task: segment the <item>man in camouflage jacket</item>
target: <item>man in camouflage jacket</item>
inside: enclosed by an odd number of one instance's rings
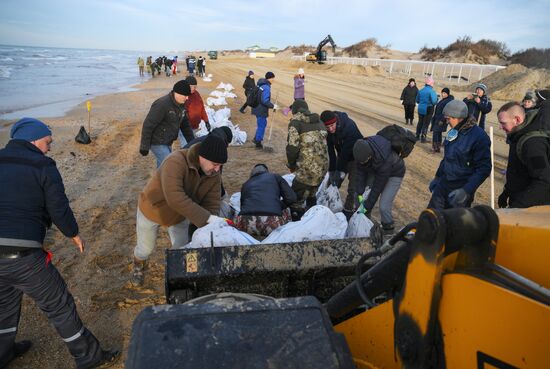
[[[295,174],[295,178],[293,182],[292,187],[298,198],[297,202],[291,205],[292,214],[293,220],[298,220],[304,212],[316,204],[316,192],[324,177],[328,169],[329,164],[326,140],[328,134],[324,125],[320,120],[318,114],[312,113],[308,110],[308,104],[303,100],[297,100],[291,105],[293,117],[289,124],[286,151],[288,168]]]

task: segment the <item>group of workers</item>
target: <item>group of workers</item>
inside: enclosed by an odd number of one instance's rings
[[[47,228],[54,224],[83,252],[84,244],[54,161],[47,156],[52,140],[52,131],[42,121],[24,117],[11,127],[9,143],[0,152],[0,309],[0,368],[32,346],[29,341],[15,342],[23,294],[30,296],[46,314],[66,344],[78,368],[94,368],[115,360],[119,353],[113,350],[104,350],[79,318],[74,301],[63,279],[52,263],[50,254],[42,248]],[[327,171],[330,184],[340,188],[347,176],[348,180],[344,212],[348,219],[359,210],[369,217],[378,201],[382,226],[388,233],[394,230],[392,207],[406,172],[405,161],[388,139],[380,135],[364,137],[353,120],[345,112],[328,110],[318,114],[310,110],[304,95],[304,72],[300,69],[295,89],[299,91],[290,107],[286,155],[287,168],[296,175],[291,186],[278,174],[270,172],[266,164],[256,164],[241,189],[241,210],[235,221],[237,228],[262,237],[281,225],[299,218],[316,203],[316,192]],[[159,227],[167,227],[172,246],[181,247],[188,243],[195,230],[208,224],[227,221],[219,215],[223,189],[221,171],[228,158],[228,146],[232,139],[231,130],[224,127],[215,128],[206,136],[196,138],[193,131],[200,120],[209,121],[198,105],[203,103],[196,89],[196,79],[191,77],[174,84],[172,91],[154,102],[144,122],[139,152],[143,155],[153,152],[157,160],[157,169],[139,195],[136,218],[137,241],[133,254],[132,285],[143,286],[148,258],[154,250]],[[443,143],[444,156],[428,188],[432,194],[428,207],[439,209],[470,206],[477,189],[489,175],[491,168],[488,136],[477,123],[476,111],[482,115],[486,87],[480,86],[471,102],[450,99],[450,91],[443,89],[445,106],[440,108],[429,90],[426,96],[435,108],[436,118],[451,127]],[[499,207],[526,207],[550,203],[550,148],[548,90],[540,90],[526,98],[535,104],[510,102],[500,108],[497,115],[510,147],[506,184],[498,201]],[[256,85],[262,88],[261,103],[251,111],[257,116],[256,146],[261,147],[268,110],[278,108],[271,101],[271,87],[276,76],[269,71]],[[430,121],[430,108],[422,109],[422,128],[416,132],[421,142],[425,137],[424,124]],[[181,131],[186,148],[172,152],[171,147]],[[412,124],[410,106],[406,111],[407,124]],[[358,200],[368,186],[370,191],[366,199]],[[255,86],[245,82],[247,93]],[[434,83],[427,78],[426,85],[431,87]],[[194,104],[189,103],[195,94]],[[421,97],[419,107],[425,102]]]

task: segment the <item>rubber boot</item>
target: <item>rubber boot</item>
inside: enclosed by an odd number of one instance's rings
[[[24,340],[19,342],[15,342],[11,351],[8,355],[8,356],[0,359],[0,368],[2,368],[6,367],[8,363],[17,358],[22,356],[31,348],[32,344],[32,342],[28,340]]]
[[[382,229],[385,235],[386,234],[392,234],[394,231],[394,224],[393,222],[391,223],[382,223]]]
[[[421,135],[420,143],[421,141],[421,143],[425,143],[427,142],[426,137],[426,135]]]
[[[145,273],[146,267],[146,260],[141,260],[134,257],[133,267],[132,274],[130,281],[133,286],[135,287],[139,287],[143,286],[144,282]]]

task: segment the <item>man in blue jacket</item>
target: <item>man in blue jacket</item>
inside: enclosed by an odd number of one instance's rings
[[[418,112],[419,118],[416,131],[416,138],[422,142],[420,143],[427,143],[426,137],[427,131],[434,111],[434,107],[437,102],[437,95],[433,87],[434,82],[433,78],[430,76],[425,79],[425,85],[418,93],[416,97],[416,101],[418,104]]]
[[[259,79],[257,85],[261,91],[261,96],[260,103],[256,107],[252,108],[252,114],[256,116],[257,122],[257,128],[253,142],[255,143],[257,149],[262,149],[263,147],[262,143],[267,123],[267,118],[269,114],[269,109],[276,111],[277,107],[271,102],[271,86],[275,78],[274,72],[267,72],[264,78]]]
[[[355,205],[357,195],[350,184],[354,182],[355,168],[356,168],[353,153],[353,148],[356,141],[363,138],[363,136],[355,123],[345,112],[331,111],[326,110],[322,112],[320,117],[328,132],[327,141],[329,160],[329,183],[339,188],[342,184],[347,172],[348,176],[348,193],[344,205],[344,212],[347,216],[351,216],[355,209]]]
[[[476,122],[478,122],[479,127],[485,130],[485,123],[486,115],[491,112],[492,108],[492,104],[490,100],[487,95],[487,87],[484,83],[480,83],[476,85],[474,93],[469,95],[463,100],[466,104],[468,108],[468,114],[475,119]]]
[[[369,183],[371,189],[368,196],[362,203],[365,213],[369,218],[375,204],[380,199],[379,204],[381,219],[381,223],[384,231],[389,232],[394,231],[394,223],[392,213],[393,203],[404,177],[406,169],[404,161],[391,147],[391,142],[378,134],[358,141],[354,144],[353,150],[357,168],[355,178],[353,185],[357,194],[362,194]]]
[[[441,90],[441,100],[437,103],[431,125],[431,129],[433,133],[432,148],[433,153],[439,153],[440,151],[442,140],[442,133],[447,130],[447,124],[446,119],[443,114],[443,110],[449,101],[454,100],[454,96],[450,94],[450,89],[446,87]]]
[[[434,179],[430,183],[429,188],[432,195],[427,208],[442,209],[461,207],[470,207],[477,189],[490,174],[492,167],[490,151],[490,140],[487,134],[481,128],[477,126],[474,118],[468,115],[468,108],[464,102],[457,100],[453,100],[446,105],[443,112],[451,128],[444,143],[444,157],[439,166]]]
[[[22,295],[26,294],[33,299],[48,318],[66,344],[78,368],[94,368],[116,359],[118,352],[102,350],[97,339],[83,324],[77,312],[74,300],[61,276],[51,261],[51,254],[43,249],[43,243],[47,228],[54,224],[66,237],[70,237],[80,251],[84,252],[84,243],[79,234],[78,226],[66,196],[61,176],[54,161],[45,155],[50,149],[52,134],[49,128],[42,122],[32,118],[23,118],[13,125],[10,135],[11,139],[4,149],[0,150],[0,250],[0,367],[3,367],[14,358],[25,353],[32,346],[30,341],[15,342],[20,315]]]

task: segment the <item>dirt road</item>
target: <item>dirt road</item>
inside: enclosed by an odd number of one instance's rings
[[[121,348],[125,359],[133,320],[144,306],[164,303],[164,250],[169,244],[166,232],[161,230],[157,249],[151,259],[144,289],[129,288],[128,281],[132,251],[135,244],[135,214],[138,195],[155,168],[153,156],[141,157],[138,152],[142,122],[152,102],[169,91],[176,79],[160,76],[140,86],[139,91],[104,96],[93,99],[92,144],[88,146],[76,145],[74,138],[79,126],[88,120],[84,103],[64,117],[44,120],[53,127],[55,143],[51,155],[56,161],[65,181],[67,193],[80,225],[81,234],[88,244],[84,254],[79,254],[73,245],[55,229],[48,233],[46,244],[54,253],[54,262],[66,280],[76,300],[79,311],[84,321],[105,346]],[[306,98],[315,113],[327,109],[347,111],[365,136],[373,134],[385,124],[401,121],[401,108],[397,99],[406,80],[391,79],[380,76],[364,76],[308,65],[306,69]],[[258,77],[270,69],[277,75],[273,90],[273,97],[281,107],[292,102],[292,76],[298,67],[294,62],[222,58],[208,63],[208,72],[214,75],[212,83],[198,82],[204,98],[219,82],[232,83],[240,97],[229,103],[233,113],[232,121],[248,132],[250,140],[255,130],[255,118],[249,114],[237,112],[243,101],[241,85],[247,71],[252,68]],[[70,368],[74,365],[64,345],[45,317],[31,300],[25,297],[18,339],[32,339],[35,345],[27,355],[13,362],[10,368]],[[288,119],[277,112],[268,122],[273,125],[272,143],[275,153],[259,152],[251,144],[230,148],[229,161],[224,170],[224,183],[229,194],[238,191],[255,163],[266,162],[272,171],[285,174],[285,145]],[[429,200],[428,185],[442,156],[429,153],[429,146],[419,144],[407,161],[407,174],[396,200],[394,212],[400,226],[415,219]],[[488,182],[478,191],[477,202],[488,204]],[[7,130],[0,130],[0,146],[7,142]],[[497,175],[497,194],[502,186],[501,175]],[[124,368],[122,359],[114,368]]]

